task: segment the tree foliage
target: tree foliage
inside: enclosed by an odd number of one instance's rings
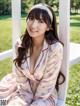
[[[0,0],[0,15],[11,14],[11,0]]]
[[[56,7],[57,11],[59,10],[59,0],[21,0],[21,13],[26,13],[31,6],[38,3],[45,3],[53,7]],[[11,14],[11,0],[0,0],[0,15]],[[74,8],[75,10],[75,12],[76,10],[78,14],[78,9],[80,9],[80,0],[70,0],[70,8],[71,6],[70,10]]]

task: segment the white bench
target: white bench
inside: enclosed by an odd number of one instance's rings
[[[80,44],[76,43],[70,43],[70,65],[77,64],[75,63],[80,63]]]

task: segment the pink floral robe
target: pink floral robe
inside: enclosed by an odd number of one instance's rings
[[[59,73],[62,61],[63,53],[63,47],[61,43],[57,42],[54,44],[50,45],[49,46],[45,40],[44,41],[43,47],[42,49],[39,57],[35,65],[35,71],[33,75],[30,74],[30,69],[30,50],[29,52],[28,50],[27,59],[24,63],[24,60],[22,65],[21,65],[23,69],[21,71],[21,68],[17,67],[15,67],[15,73],[12,73],[6,76],[1,80],[0,85],[0,100],[6,100],[7,102],[6,106],[56,106],[56,104],[55,102],[57,98],[57,93],[55,89],[55,86],[58,74]],[[20,44],[19,40],[16,44],[16,55],[17,53],[17,49],[20,45]]]

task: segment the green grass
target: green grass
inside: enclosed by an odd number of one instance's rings
[[[70,68],[69,81],[69,85],[67,97],[66,102],[69,106],[80,106],[80,78],[79,80],[80,76],[80,73],[79,75],[80,71],[80,64],[77,64],[71,67]]]
[[[70,39],[71,41],[76,43],[80,43],[80,15],[73,15],[69,18],[71,19],[70,22],[70,27],[71,25],[70,30]]]
[[[0,79],[4,76],[12,71],[12,60],[13,59],[9,58],[7,59],[6,59],[2,61],[0,61]]]
[[[67,106],[80,106],[80,82],[79,77],[80,79],[80,64],[75,64],[77,65],[72,65],[74,66],[70,67],[69,76],[69,84],[67,98],[66,100]],[[1,52],[8,49],[12,48],[12,43],[11,45],[12,39],[12,25],[11,16],[0,16],[0,52]],[[70,23],[70,41],[78,43],[80,43],[80,15],[71,15],[70,20],[71,18]],[[9,59],[6,59],[0,62],[0,79],[4,76],[12,71],[12,59],[8,58]],[[22,34],[25,30],[26,26],[26,20],[25,22],[26,17],[24,15],[22,18]],[[58,16],[57,19],[59,18]]]
[[[0,52],[2,52],[3,51],[11,48],[12,44],[11,41],[12,43],[12,24],[11,17],[7,16],[2,16],[4,17],[0,16]]]

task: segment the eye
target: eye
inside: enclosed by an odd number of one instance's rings
[[[29,17],[29,20],[34,20],[34,18],[33,17]]]
[[[38,20],[39,23],[44,23],[44,21],[42,20]]]

